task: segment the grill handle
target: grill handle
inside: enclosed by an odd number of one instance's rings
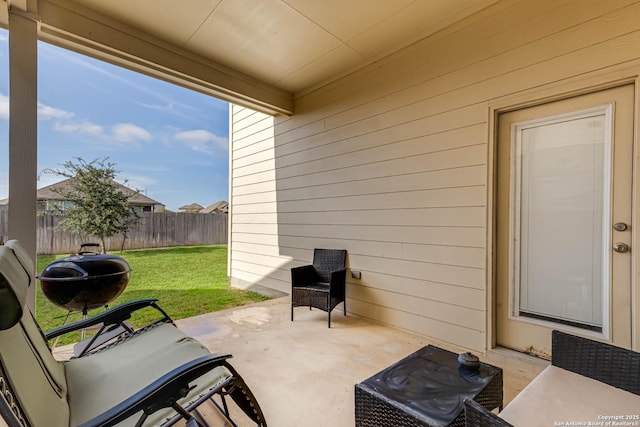
[[[73,270],[81,274],[78,276],[56,277],[51,277],[35,276],[39,279],[53,282],[71,281],[76,280],[85,280],[89,278],[89,273],[85,270],[76,264],[72,262],[61,262],[51,266],[47,267],[44,271],[51,271],[48,269],[56,269]]]
[[[100,253],[99,248],[100,248],[100,244],[98,243],[94,243],[88,242],[86,243],[82,243],[80,246],[80,250],[78,251],[78,255],[98,254]],[[92,247],[98,248],[98,250],[85,250],[85,248],[89,248]]]

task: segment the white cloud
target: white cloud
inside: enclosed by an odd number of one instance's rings
[[[206,130],[191,130],[189,131],[185,131],[179,132],[174,135],[175,139],[183,142],[188,147],[195,151],[211,154],[216,151],[228,149],[228,141],[226,137],[222,137]]]
[[[123,142],[134,142],[140,140],[146,141],[150,141],[152,137],[151,133],[144,129],[140,127],[130,123],[119,123],[114,125],[112,129],[112,137],[117,140]]]
[[[128,170],[135,171],[142,173],[166,173],[171,171],[171,168],[163,165],[151,164],[129,163],[123,162],[125,163],[120,163],[120,167],[124,170]],[[131,159],[135,161],[137,159]]]
[[[60,132],[75,133],[79,133],[88,134],[94,136],[103,136],[103,130],[102,126],[93,123],[88,121],[83,122],[66,122],[68,123],[57,122],[54,124],[53,129]]]
[[[165,95],[163,93],[140,84],[136,80],[130,79],[111,70],[116,66],[101,63],[97,61],[54,46],[42,43],[39,47],[39,54],[44,55],[53,60],[60,61],[71,62],[92,72],[120,83],[129,87],[136,92],[144,94],[160,101],[160,104],[141,104],[149,108],[156,109],[165,109],[165,111],[184,117],[191,117],[186,113],[181,112],[182,109],[194,109],[182,103],[173,98]],[[166,103],[166,106],[161,105]]]
[[[119,123],[113,126],[110,133],[106,132],[102,126],[89,121],[78,122],[61,120],[54,123],[53,128],[55,131],[69,133],[78,133],[93,136],[109,142],[124,143],[133,143],[139,141],[150,141],[152,137],[151,133],[140,127],[130,123]]]
[[[40,103],[38,102],[37,107],[38,118],[43,120],[52,119],[67,120],[73,118],[74,113],[70,112]],[[0,119],[9,119],[9,96],[4,94],[0,93]]]
[[[170,112],[174,110],[175,108],[174,104],[168,103],[170,104],[147,104],[142,102],[138,102],[138,104],[146,108],[157,111],[166,112]]]
[[[131,143],[139,141],[150,141],[152,137],[151,133],[143,128],[131,123],[118,123],[112,126],[110,134],[105,132],[104,127],[87,120],[81,121],[74,121],[75,113],[40,103],[38,103],[38,117],[42,120],[53,120],[53,130],[66,133],[78,133],[92,136],[107,140],[118,142]],[[0,93],[0,119],[9,119],[9,96]]]
[[[190,118],[192,113],[197,110],[193,107],[188,105],[164,98],[160,100],[165,103],[159,104],[150,104],[142,102],[136,102],[140,105],[151,110],[169,113],[182,117],[186,118]],[[186,109],[186,112],[181,111]]]
[[[44,43],[38,45],[38,54],[46,56],[50,59],[59,61],[70,62],[88,69],[95,72],[116,80],[122,81],[134,87],[134,83],[111,72],[106,69],[107,66],[96,61],[55,46]]]
[[[154,111],[157,111],[173,115],[184,119],[188,119],[192,121],[197,121],[195,114],[197,111],[192,107],[188,105],[174,101],[169,99],[164,98],[160,100],[164,103],[158,104],[152,104],[141,102],[137,102],[137,104]]]
[[[1,93],[0,94],[0,119],[8,119],[9,117],[9,98],[8,96]]]
[[[74,117],[74,113],[59,109],[40,103],[38,103],[38,117],[42,119],[70,119]]]

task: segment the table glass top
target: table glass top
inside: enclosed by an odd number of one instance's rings
[[[491,365],[483,364],[476,370],[459,365],[456,354],[433,346],[426,346],[361,383],[360,385],[392,405],[402,406],[402,410],[409,412],[418,419],[422,419],[433,425],[449,425],[463,409],[463,403],[466,398],[475,398],[494,377],[499,370]]]

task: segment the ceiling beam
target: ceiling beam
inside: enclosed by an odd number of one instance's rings
[[[270,114],[293,115],[293,97],[290,93],[219,64],[174,45],[155,38],[104,16],[88,10],[77,3],[65,2],[64,6],[47,0],[39,0],[37,12],[41,20],[40,35],[41,40],[145,74],[216,97],[220,99]]]

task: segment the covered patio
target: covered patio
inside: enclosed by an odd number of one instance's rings
[[[283,427],[314,426],[354,427],[354,386],[383,369],[426,345],[431,344],[459,353],[468,350],[460,347],[351,315],[344,317],[336,310],[331,329],[326,328],[326,313],[319,310],[308,310],[303,307],[297,309],[295,322],[290,321],[290,297],[281,297],[265,302],[181,320],[176,323],[186,333],[199,339],[209,350],[233,354],[232,364],[239,370],[256,395],[270,425]],[[493,351],[481,356],[482,361],[501,367],[504,372],[504,405],[508,403],[549,364],[536,358],[505,351]]]
[[[640,71],[638,4],[632,1],[594,2],[511,0],[332,2],[325,7],[314,1],[276,0],[255,5],[252,1],[221,0],[186,6],[177,2],[70,0],[3,0],[0,4],[0,24],[9,29],[9,238],[19,239],[35,257],[37,164],[38,41],[47,42],[230,101],[229,254],[228,274],[234,287],[261,286],[289,293],[291,268],[309,262],[314,247],[341,248],[348,251],[347,307],[350,313],[481,352],[502,346],[548,358],[553,327],[584,334],[628,348],[640,348],[640,293],[637,279],[638,251],[629,250],[638,237],[632,224],[638,217],[637,165],[630,163],[636,149],[637,87]],[[509,126],[543,119],[553,135],[558,118],[554,110],[581,118],[575,141],[565,138],[548,145],[544,140],[531,143],[532,160],[520,162]],[[591,140],[581,137],[595,127],[600,128],[597,159],[591,157]],[[535,120],[521,121],[518,115],[534,114]],[[536,144],[544,151],[544,160],[538,160]]]
[[[347,318],[336,315],[331,330],[325,327],[323,312],[299,310],[295,323],[288,320],[289,298],[181,321],[179,326],[214,350],[229,351],[259,398],[271,425],[353,425],[353,385],[430,342],[455,351],[472,350],[505,370],[505,404],[542,369],[551,355],[551,330],[557,329],[637,351],[640,347],[640,252],[632,247],[639,240],[640,198],[637,133],[640,74],[640,4],[631,0],[546,0],[332,1],[278,0],[222,0],[187,3],[171,1],[1,0],[0,23],[10,30],[10,237],[20,239],[34,255],[37,161],[37,44],[39,39],[230,101],[229,254],[228,275],[233,286],[290,292],[290,268],[309,263],[314,247],[347,249]]]

